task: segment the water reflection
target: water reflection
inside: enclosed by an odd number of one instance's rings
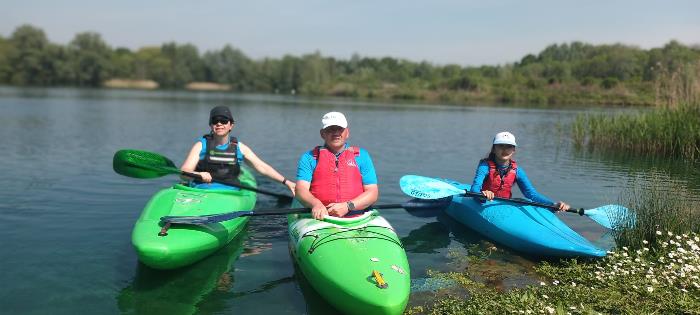
[[[450,244],[449,229],[443,224],[439,222],[432,222],[424,225],[417,229],[411,231],[408,236],[401,238],[401,241],[406,251],[414,253],[425,253],[429,254],[438,253],[437,249],[445,248]]]
[[[295,282],[295,276],[288,276],[290,277],[285,277],[271,281],[265,283],[254,289],[239,292],[235,292],[231,295],[234,297],[244,297],[250,295],[268,292],[280,285]]]
[[[453,240],[461,244],[464,249],[470,248],[483,242],[483,238],[477,233],[450,217],[441,209],[431,209],[436,221],[427,223],[420,227],[409,232],[406,237],[400,238],[406,251],[410,253],[418,253],[431,254],[438,253],[440,249],[447,249]]]
[[[603,162],[604,165],[611,165],[620,170],[626,170],[630,177],[639,176],[646,180],[654,176],[667,177],[666,181],[678,183],[696,192],[700,192],[700,169],[695,161],[662,157],[647,155],[634,154],[626,151],[596,150],[586,147],[580,147],[574,146],[573,152],[575,157],[581,159],[598,162]],[[696,193],[694,198],[698,198]]]
[[[326,301],[310,284],[301,271],[296,263],[294,263],[294,277],[304,297],[306,308],[306,314],[313,315],[340,315],[344,314]]]
[[[193,314],[198,312],[198,305],[212,292],[226,292],[232,289],[235,279],[231,267],[244,250],[243,241],[247,238],[247,234],[244,230],[226,246],[205,259],[193,265],[174,270],[156,270],[139,263],[135,276],[131,284],[121,290],[117,298],[118,307],[122,314],[165,314],[170,315]],[[208,302],[207,309],[211,310],[213,305]]]
[[[472,279],[485,284],[497,290],[506,290],[517,287],[538,283],[538,277],[533,271],[534,264],[542,258],[530,257],[514,254],[510,249],[504,248],[487,240],[482,236],[440,211],[436,217],[436,221],[428,223],[415,230],[411,231],[408,236],[402,239],[408,253],[437,253],[442,249],[449,249],[448,257],[449,261],[443,266],[434,266],[429,269],[446,272],[467,272]],[[412,280],[412,292],[417,293],[428,291],[434,292],[445,290],[457,294],[463,290],[453,282],[434,278],[421,278]]]

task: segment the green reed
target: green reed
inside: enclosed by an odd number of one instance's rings
[[[608,114],[596,114],[578,115],[573,124],[573,137],[575,145],[595,150],[621,151],[633,154],[658,155],[673,158],[679,158],[691,160],[700,160],[700,63],[684,66],[674,71],[658,70],[655,87],[656,103],[656,108],[631,114],[612,115]]]
[[[622,151],[632,154],[647,154],[692,160],[700,160],[700,106],[683,105],[677,108],[661,108],[629,115],[609,115],[603,114],[578,116],[573,124],[573,136],[576,145],[596,150],[609,150]]]
[[[691,232],[700,233],[700,200],[690,191],[682,185],[665,176],[659,175],[653,175],[648,179],[635,179],[621,195],[621,203],[634,210],[636,217],[634,227],[612,231],[618,248],[625,246],[637,249],[643,247],[642,240],[654,242],[658,239],[657,231],[668,231],[679,235]]]

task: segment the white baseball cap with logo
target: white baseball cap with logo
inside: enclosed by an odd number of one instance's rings
[[[322,118],[322,125],[323,125],[322,129],[324,129],[331,126],[339,126],[343,128],[347,128],[348,124],[348,123],[345,117],[342,113],[338,112],[330,112],[325,114]]]
[[[496,144],[505,144],[512,145],[517,147],[517,146],[514,135],[511,133],[506,131],[504,132],[500,132],[495,135],[493,142],[494,146]]]

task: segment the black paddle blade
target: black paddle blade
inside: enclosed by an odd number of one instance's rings
[[[177,174],[179,171],[172,161],[161,155],[154,153],[140,150],[124,149],[116,152],[113,158],[113,169],[119,174],[130,177],[137,178],[155,178],[164,176],[170,174]]]

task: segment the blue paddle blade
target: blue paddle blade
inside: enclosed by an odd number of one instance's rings
[[[633,213],[629,211],[626,207],[619,205],[606,205],[599,207],[585,210],[584,214],[599,224],[610,229],[616,229],[624,227],[630,227],[634,226],[636,219]]]
[[[400,182],[400,189],[406,194],[415,198],[424,199],[439,199],[455,195],[464,194],[465,191],[445,182],[438,180],[432,178],[414,175],[406,175],[401,177]]]

